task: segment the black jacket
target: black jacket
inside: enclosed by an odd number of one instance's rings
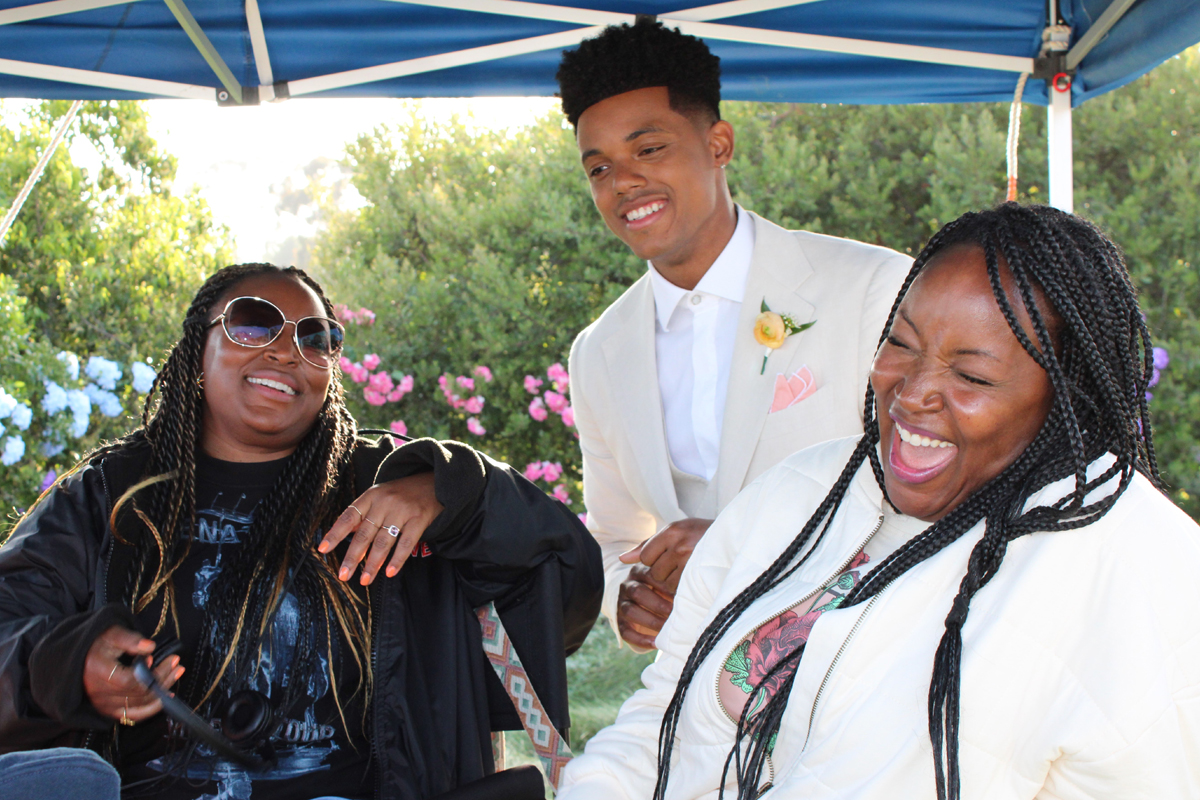
[[[569,724],[564,656],[580,646],[599,612],[603,581],[599,548],[575,516],[511,468],[458,443],[419,439],[396,449],[385,436],[376,443],[360,438],[354,460],[357,493],[373,484],[433,469],[436,495],[445,508],[423,536],[433,555],[409,559],[397,578],[377,580],[368,590],[374,619],[372,656],[375,686],[371,710],[371,734],[378,795],[385,798],[428,798],[492,772],[490,731],[522,729],[511,703],[484,657],[475,608],[493,600],[534,685],[556,726],[565,734]],[[107,456],[69,476],[23,519],[0,551],[0,752],[66,745],[107,745],[119,765],[120,746],[112,747],[115,725],[92,708],[82,690],[82,666],[91,641],[113,623],[129,624],[128,611],[112,603],[133,551],[115,540],[108,522],[115,499],[141,477],[146,452],[134,448]]]

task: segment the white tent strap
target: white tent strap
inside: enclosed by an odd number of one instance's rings
[[[60,144],[83,102],[82,100],[75,100],[67,112],[61,119],[51,141],[42,154],[38,162],[0,224],[0,246],[5,240],[8,232],[32,190],[39,180],[52,156]]]
[[[1020,130],[1022,97],[1029,74],[1024,72],[1018,79],[1010,111],[1007,141],[1006,161],[1007,169],[1007,188],[1006,201],[1015,201],[1017,197],[1018,165],[1018,150]]]

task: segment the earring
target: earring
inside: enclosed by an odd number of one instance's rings
[[[195,383],[198,390],[203,391],[204,387],[204,376],[205,375],[201,374],[195,379]]]

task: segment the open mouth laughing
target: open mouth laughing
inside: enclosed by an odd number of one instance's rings
[[[957,446],[950,442],[930,436],[928,432],[906,428],[893,418],[894,430],[889,456],[889,462],[894,474],[901,480],[907,483],[922,483],[931,480],[943,471],[954,459],[958,452]]]

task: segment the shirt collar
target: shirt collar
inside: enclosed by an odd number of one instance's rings
[[[659,326],[665,331],[669,330],[670,319],[682,299],[694,293],[705,293],[738,303],[743,302],[746,282],[752,259],[755,240],[754,228],[749,214],[737,206],[737,224],[731,238],[721,253],[700,280],[694,290],[686,290],[668,281],[648,262],[649,272],[655,303],[656,316]]]

